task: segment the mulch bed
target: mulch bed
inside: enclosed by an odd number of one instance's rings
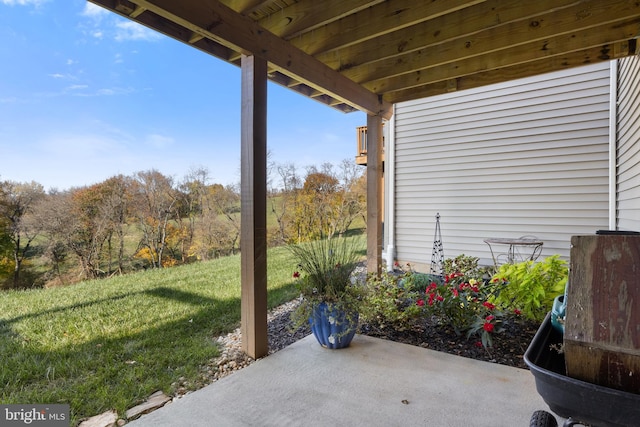
[[[398,331],[387,328],[382,329],[373,325],[366,324],[361,326],[359,333],[370,336],[422,347],[464,357],[515,367],[527,369],[523,356],[540,325],[533,322],[520,320],[516,322],[505,323],[503,331],[493,335],[493,347],[486,349],[481,345],[479,337],[473,336],[468,339],[463,335],[459,337],[451,327],[439,325],[427,321],[413,330],[407,331]]]

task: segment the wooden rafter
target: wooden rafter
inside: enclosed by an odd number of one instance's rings
[[[348,69],[343,74],[356,82],[361,83],[390,78],[404,74],[453,63],[457,63],[475,57],[483,57],[494,63],[513,64],[536,60],[543,56],[549,57],[561,52],[573,52],[595,46],[627,40],[637,35],[640,17],[627,18],[625,12],[632,12],[626,2],[619,2],[605,6],[596,2],[581,19],[579,28],[572,22],[572,18],[580,15],[584,5],[579,5],[523,19],[479,32],[470,36],[423,48],[418,52],[410,52]],[[619,7],[623,13],[611,13],[611,7]],[[509,46],[505,49],[503,41],[507,36],[510,41]],[[459,75],[470,74],[464,69],[459,69]],[[488,55],[502,50],[501,55]],[[485,71],[471,69],[472,72]]]
[[[640,3],[634,0],[541,0],[533,2],[521,0],[434,0],[430,1],[398,0],[204,0],[90,0],[235,65],[240,66],[240,54],[255,54],[269,61],[269,79],[344,112],[359,110],[372,114],[391,110],[388,103],[475,86],[502,79],[524,77],[533,73],[556,70],[591,62],[604,61],[635,53],[635,40],[640,34]],[[612,53],[594,55],[595,51]]]

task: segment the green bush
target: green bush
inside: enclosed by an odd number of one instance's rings
[[[481,277],[482,272],[478,265],[479,257],[468,256],[464,254],[461,254],[454,258],[449,258],[444,260],[443,265],[444,275],[450,275],[460,273],[469,277]]]
[[[442,284],[444,279],[440,276],[432,274],[413,272],[414,273],[405,274],[403,278],[399,281],[400,286],[410,291],[415,291],[421,293],[425,293],[425,290],[433,283]]]
[[[382,329],[387,328],[401,331],[414,329],[423,317],[422,307],[417,304],[424,292],[413,289],[416,284],[412,282],[414,274],[410,272],[400,276],[387,273],[383,273],[379,278],[373,275],[368,278],[367,283],[366,295],[360,309],[360,315],[363,321]]]
[[[521,312],[525,318],[538,322],[542,322],[547,313],[551,310],[554,298],[559,295],[563,294],[568,278],[568,269],[567,262],[560,259],[558,255],[554,255],[539,262],[527,261],[519,263],[502,265],[492,279],[492,283],[499,285],[499,291],[494,300],[495,304],[505,309]]]

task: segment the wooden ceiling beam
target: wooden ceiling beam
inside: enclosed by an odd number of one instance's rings
[[[541,41],[547,43],[551,38],[567,34],[575,37],[579,33],[609,24],[613,28],[605,30],[609,33],[615,31],[618,24],[632,30],[631,34],[621,30],[618,37],[607,41],[625,40],[639,35],[639,26],[633,27],[633,19],[640,19],[640,5],[624,1],[604,2],[592,0],[570,7],[488,29],[469,36],[394,57],[343,70],[343,75],[359,83],[390,77],[454,62],[477,56],[485,55],[505,48],[504,40],[508,40],[510,46],[523,46],[523,49],[537,48],[532,42]],[[624,16],[624,19],[610,19],[613,17]],[[598,45],[606,43],[603,39]]]
[[[134,19],[146,11],[147,10],[141,7],[136,7],[135,9],[129,16]]]
[[[133,3],[184,28],[189,35],[179,39],[183,41],[188,40],[193,36],[192,32],[201,34],[232,50],[249,55],[256,55],[270,62],[277,70],[330,95],[340,101],[371,114],[389,116],[392,106],[382,104],[380,97],[331,69],[319,61],[262,28],[250,18],[240,15],[216,0],[186,3],[169,0],[134,0]],[[146,13],[138,18],[144,17]]]
[[[267,0],[221,0],[221,3],[225,4],[226,6],[239,13],[244,15],[248,15],[252,13],[260,8],[266,3],[271,3]]]
[[[356,12],[366,7],[370,7],[385,0],[352,0],[348,1],[340,0],[324,0],[320,2],[316,0],[307,0],[294,3],[278,12],[267,16],[257,21],[259,25],[271,32],[277,36],[288,40],[302,33],[310,31],[344,17],[351,13]]]
[[[636,37],[640,32],[640,17],[627,22],[621,23],[611,23],[598,27],[594,27],[580,31],[509,48],[500,50],[500,55],[479,55],[437,66],[420,69],[399,76],[370,81],[362,84],[368,89],[380,93],[384,93],[463,76],[486,71],[568,54],[594,48],[598,49],[620,42],[625,42]]]
[[[625,41],[610,45],[577,51],[553,57],[547,57],[534,61],[526,62],[507,67],[484,71],[451,79],[442,80],[384,94],[385,102],[395,103],[444,94],[452,91],[470,89],[488,85],[565,69],[621,58],[629,55],[635,48],[635,40],[631,43]]]
[[[462,9],[487,0],[458,0],[436,1],[394,0],[396,1],[387,1],[361,11],[329,24],[305,33],[290,40],[291,44],[314,56],[323,52],[327,52],[367,40],[374,39],[385,34]]]
[[[386,0],[351,0],[347,1],[343,0],[325,0],[321,1],[313,0],[304,0],[293,3],[276,14],[273,14],[259,20],[258,24],[264,28],[278,36],[286,39],[290,39],[306,32],[312,31],[320,27],[344,18],[352,14],[380,3]]]
[[[521,0],[491,0],[460,10],[455,13],[445,15],[371,39],[346,46],[334,51],[320,53],[314,56],[332,68],[341,71],[376,61],[382,58],[393,58],[407,53],[414,52],[450,41],[469,37],[479,32],[512,22],[531,18],[552,9],[556,10],[581,2],[577,0],[542,0],[531,2],[524,8]]]

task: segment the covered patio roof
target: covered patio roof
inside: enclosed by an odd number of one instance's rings
[[[533,2],[517,0],[322,0],[90,0],[95,3],[239,67],[241,55],[256,55],[268,61],[268,79],[345,112],[358,110],[377,115],[380,100],[385,108],[395,103],[632,55],[636,53],[636,39],[640,34],[640,5],[637,1],[615,0],[542,0]]]
[[[636,54],[640,25],[640,2],[621,0],[430,0],[89,0],[99,5],[241,68],[242,72],[241,188],[242,194],[242,332],[245,351],[255,359],[267,354],[266,316],[266,83],[268,79],[344,112],[360,110],[367,113],[368,141],[367,184],[367,263],[369,272],[380,272],[382,240],[382,121],[391,117],[393,103],[441,94]]]

